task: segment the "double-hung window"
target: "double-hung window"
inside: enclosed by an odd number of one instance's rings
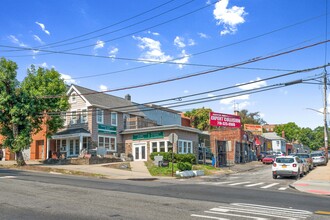
[[[103,136],[99,136],[99,141],[98,145],[99,147],[103,147],[108,151],[116,152],[114,151],[118,150],[116,148],[116,138],[114,137]]]
[[[87,123],[88,122],[87,115],[87,109],[82,109],[81,112],[81,123]]]
[[[111,112],[111,125],[113,126],[117,126],[117,113],[115,112]]]
[[[77,111],[72,111],[71,114],[71,124],[77,124]]]
[[[96,110],[97,123],[99,124],[103,124],[103,120],[104,114],[103,110],[102,110],[98,108]]]

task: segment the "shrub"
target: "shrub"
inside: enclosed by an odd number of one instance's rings
[[[177,162],[177,166],[180,171],[191,170],[192,168],[192,164],[191,164],[188,162],[179,162],[178,164]]]
[[[176,162],[187,162],[191,164],[196,164],[196,155],[194,154],[176,154],[175,157]]]
[[[150,154],[151,161],[152,159],[154,162],[154,157],[160,155],[158,156],[163,156],[163,161],[172,161],[172,152],[154,152]],[[174,155],[175,157],[175,154]]]

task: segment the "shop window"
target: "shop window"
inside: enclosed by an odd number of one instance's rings
[[[157,147],[158,143],[156,142],[152,142],[152,152],[158,152],[158,145]]]
[[[99,147],[103,147],[108,151],[116,151],[116,138],[114,137],[99,136],[99,141],[98,145]]]
[[[163,141],[159,142],[159,152],[165,152],[165,143],[166,142]]]
[[[151,147],[150,151],[153,152],[166,152],[170,151],[168,149],[168,143],[170,142],[166,141],[157,141],[159,142],[153,141],[155,142],[151,142]],[[171,148],[172,150],[172,146],[171,144]]]
[[[66,151],[67,150],[66,147],[66,141],[64,138],[62,141],[60,150],[62,151]]]

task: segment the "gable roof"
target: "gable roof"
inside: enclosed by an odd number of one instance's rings
[[[69,91],[73,89],[77,91],[82,98],[84,99],[92,106],[113,110],[117,112],[128,113],[134,115],[145,117],[145,115],[137,106],[137,105],[126,99],[111,95],[103,93],[76,85],[72,85]],[[124,108],[119,108],[122,107]]]

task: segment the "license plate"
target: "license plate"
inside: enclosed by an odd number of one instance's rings
[[[287,168],[287,165],[282,165],[282,168]]]

